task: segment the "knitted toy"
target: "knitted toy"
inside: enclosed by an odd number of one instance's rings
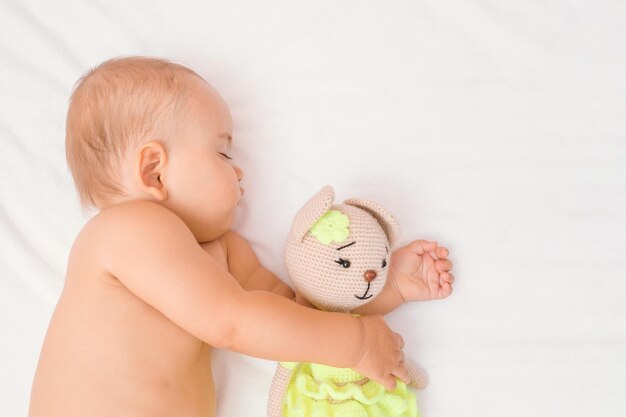
[[[388,210],[373,202],[362,199],[348,199],[342,204],[333,205],[334,193],[332,187],[326,186],[313,197],[296,215],[285,248],[285,260],[288,273],[296,290],[318,309],[346,313],[369,302],[380,293],[385,285],[390,254],[400,232],[398,222]],[[336,368],[319,364],[280,362],[273,379],[268,406],[268,417],[314,416],[325,417],[419,416],[414,393],[398,378],[396,390],[388,391],[380,384],[366,378],[349,368]],[[426,384],[424,372],[408,361],[407,366],[411,379],[409,386],[413,388],[423,388]]]

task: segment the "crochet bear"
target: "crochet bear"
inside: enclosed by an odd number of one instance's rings
[[[400,233],[399,224],[392,214],[377,203],[363,199],[348,199],[342,204],[334,204],[334,192],[332,186],[325,186],[299,210],[295,218],[286,243],[284,256],[288,273],[297,292],[320,310],[349,313],[354,309],[369,302],[381,292],[386,282],[390,255]],[[337,368],[319,364],[280,362],[273,379],[268,406],[268,417],[315,416],[326,417],[419,416],[415,394],[399,379],[394,391],[387,391],[381,384],[366,378],[349,368]],[[407,360],[406,365],[411,377],[410,388],[423,388],[426,384],[426,377],[423,371]]]

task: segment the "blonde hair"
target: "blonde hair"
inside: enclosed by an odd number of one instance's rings
[[[189,76],[201,77],[193,71],[181,65],[163,59],[136,57],[117,57],[106,61],[88,71],[76,83],[71,97],[66,120],[66,156],[82,209],[107,207],[126,192],[122,185],[122,173],[127,151],[153,139],[167,142],[175,113],[182,103]]]

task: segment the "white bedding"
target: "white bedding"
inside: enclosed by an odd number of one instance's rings
[[[284,239],[296,210],[326,183],[334,186],[339,200],[354,196],[377,200],[396,214],[403,228],[402,245],[417,237],[436,240],[450,249],[458,284],[450,299],[403,306],[388,316],[388,323],[406,337],[406,354],[427,369],[432,382],[418,397],[424,417],[521,416],[626,416],[626,56],[626,4],[621,2],[360,1],[189,1],[45,1],[3,0],[0,5],[0,416],[26,416],[31,384],[44,334],[62,287],[69,248],[87,217],[81,214],[65,162],[63,121],[73,83],[89,68],[112,56],[136,54],[166,57],[194,68],[219,90],[229,104],[235,121],[235,157],[245,170],[245,195],[235,228],[251,242],[263,264],[287,280],[281,257]],[[263,416],[274,363],[221,351],[215,355],[214,372],[219,392],[218,416]],[[245,402],[238,387],[245,387]]]

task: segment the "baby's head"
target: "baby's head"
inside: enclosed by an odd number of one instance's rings
[[[176,213],[190,228],[199,241],[212,240],[227,230],[232,225],[234,212],[243,192],[238,185],[244,174],[232,161],[230,154],[232,135],[232,119],[226,104],[219,94],[198,74],[184,66],[160,59],[145,57],[125,57],[108,60],[86,73],[77,83],[71,97],[67,116],[66,135],[66,154],[82,207],[102,209],[125,202],[140,199],[156,201]]]

